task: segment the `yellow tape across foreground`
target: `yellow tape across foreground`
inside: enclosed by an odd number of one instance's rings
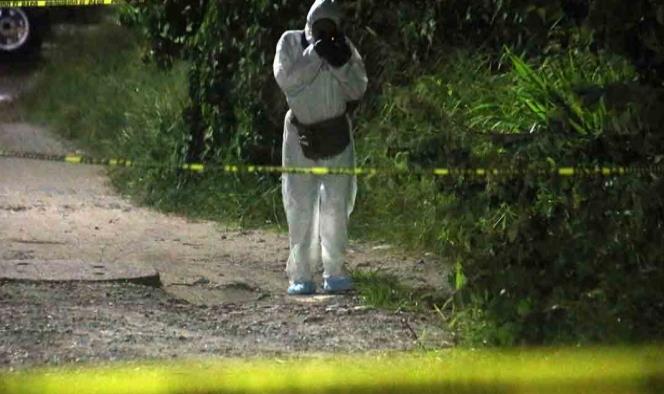
[[[232,164],[212,164],[194,163],[175,166],[170,164],[154,162],[143,162],[117,158],[96,158],[77,154],[63,155],[58,155],[28,152],[17,152],[0,150],[0,158],[16,158],[90,165],[97,165],[113,167],[169,168],[198,173],[206,172],[241,173],[259,174],[264,173],[281,174],[285,173],[321,175],[387,176],[396,175],[417,175],[443,177],[478,177],[483,178],[490,177],[524,175],[528,174],[540,176],[582,177],[595,176],[605,177],[626,176],[647,176],[664,175],[664,165],[636,167],[608,166],[586,167],[557,167],[535,171],[526,169],[509,168],[374,168],[352,167],[348,168],[308,167],[291,167]]]
[[[21,7],[49,7],[66,6],[70,7],[79,6],[103,6],[119,4],[123,4],[127,2],[123,0],[0,0],[0,8]]]
[[[0,374],[0,394],[48,394],[53,393],[132,394],[256,393],[511,393],[662,393],[664,389],[664,346],[633,349],[604,348],[564,350],[545,349],[499,352],[478,352],[466,350],[450,350],[424,354],[388,354],[356,357],[344,356],[329,358],[305,358],[265,361],[213,360],[161,365],[154,363],[71,369],[54,369]]]

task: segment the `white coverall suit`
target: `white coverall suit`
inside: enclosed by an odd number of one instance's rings
[[[342,153],[327,159],[314,161],[305,157],[299,142],[297,129],[288,118],[292,113],[302,124],[312,124],[340,116],[346,112],[348,102],[359,100],[365,93],[368,81],[363,61],[355,46],[347,40],[352,52],[349,62],[338,68],[333,67],[320,57],[314,49],[313,24],[320,19],[330,19],[340,26],[341,15],[334,0],[317,0],[309,12],[303,40],[303,31],[286,31],[278,42],[273,69],[276,80],[286,96],[290,110],[286,117],[284,130],[282,159],[284,167],[353,167],[355,158],[352,140]],[[323,175],[284,174],[282,180],[283,200],[289,226],[290,254],[286,269],[291,283],[300,282],[311,282],[313,274],[322,261],[325,278],[344,275],[345,250],[348,242],[347,224],[354,205],[357,187],[355,177],[343,175]]]

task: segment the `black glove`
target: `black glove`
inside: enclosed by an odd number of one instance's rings
[[[339,35],[333,41],[335,50],[332,53],[331,57],[327,60],[333,67],[338,68],[346,64],[350,59],[352,55],[351,49],[344,35]]]
[[[314,49],[320,57],[328,61],[333,56],[333,52],[335,52],[335,47],[334,42],[330,39],[319,39],[314,45]]]
[[[335,68],[338,68],[344,65],[348,62],[352,55],[351,49],[343,35],[339,35],[329,39],[323,39],[316,42],[314,48],[319,55]]]

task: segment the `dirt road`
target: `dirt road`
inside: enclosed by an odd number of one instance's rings
[[[196,222],[134,206],[110,187],[103,168],[17,159],[0,159],[0,260],[24,260],[34,264],[54,260],[76,260],[108,265],[120,262],[152,266],[159,271],[163,286],[158,288],[112,283],[0,283],[0,369],[12,369],[35,365],[69,362],[205,356],[249,356],[269,354],[302,354],[314,352],[345,352],[413,348],[420,345],[447,346],[451,337],[432,317],[374,310],[363,307],[356,296],[287,297],[284,293],[287,284],[284,269],[288,253],[287,236],[273,232],[231,230],[218,223]],[[71,152],[76,147],[55,137],[44,128],[20,122],[13,107],[13,98],[28,86],[29,75],[16,75],[0,68],[0,149],[61,153]],[[353,243],[348,255],[351,268],[378,269],[397,274],[412,285],[436,288],[445,287],[445,279],[436,271],[436,262],[424,256],[408,256],[371,245]]]

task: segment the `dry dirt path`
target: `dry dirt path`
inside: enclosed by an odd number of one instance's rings
[[[288,253],[287,236],[273,232],[233,230],[214,222],[193,221],[135,206],[111,189],[104,168],[60,163],[0,158],[0,261],[24,261],[34,264],[55,260],[76,261],[110,266],[120,263],[143,264],[158,269],[163,286],[159,288],[117,283],[0,283],[0,370],[67,362],[210,356],[242,356],[411,349],[421,345],[445,346],[451,339],[433,317],[366,309],[355,296],[285,297],[286,278],[284,268]],[[0,149],[62,154],[73,151],[74,146],[55,137],[44,128],[19,121],[11,99],[28,86],[29,76],[10,73],[0,65]],[[436,288],[445,287],[445,279],[435,271],[437,262],[426,256],[408,256],[368,244],[352,243],[349,255],[350,268],[377,269],[398,275],[412,285]]]

